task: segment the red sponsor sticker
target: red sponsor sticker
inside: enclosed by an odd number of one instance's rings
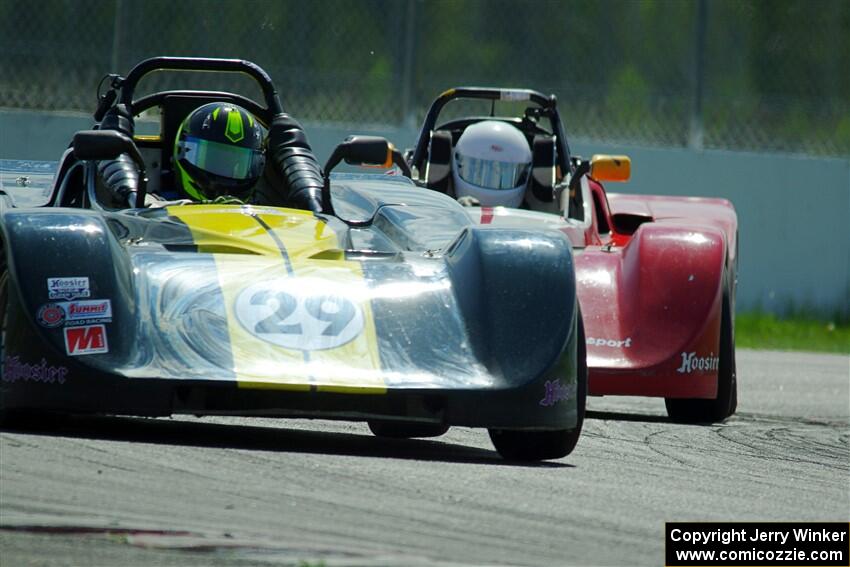
[[[90,326],[68,327],[64,329],[66,352],[70,356],[104,353],[109,353],[105,327],[104,325],[92,325]]]
[[[37,313],[37,320],[42,326],[50,328],[56,327],[64,323],[65,319],[65,313],[60,304],[49,303],[41,306]]]

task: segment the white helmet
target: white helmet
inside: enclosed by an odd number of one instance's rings
[[[532,154],[527,139],[516,127],[500,121],[488,120],[468,126],[458,140],[453,157],[454,161],[452,170],[455,194],[456,198],[472,197],[478,200],[482,206],[497,206],[518,207],[522,204],[531,169]]]

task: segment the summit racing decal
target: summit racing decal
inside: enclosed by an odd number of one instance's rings
[[[263,340],[286,348],[306,351],[336,348],[354,340],[364,329],[364,318],[362,310],[358,304],[339,293],[338,287],[323,280],[304,278],[287,278],[280,280],[272,280],[256,283],[244,289],[237,298],[235,305],[236,316],[241,325],[250,333]]]
[[[73,301],[62,304],[65,312],[67,322],[69,325],[76,324],[103,322],[110,322],[112,317],[111,300],[107,299],[101,300],[93,300]]]
[[[67,327],[64,330],[66,352],[69,356],[108,353],[109,351],[106,335],[106,330],[103,324],[87,326]]]
[[[686,353],[682,351],[681,355],[682,359],[682,364],[677,370],[678,373],[687,374],[694,372],[709,372],[718,370],[719,362],[719,357],[715,356],[713,352],[708,356],[704,357],[698,357],[695,352]]]
[[[48,295],[49,299],[64,299],[69,300],[82,297],[83,298],[90,297],[89,277],[56,277],[54,278],[47,278]]]
[[[7,357],[4,362],[2,380],[10,383],[20,381],[28,381],[54,384],[52,383],[64,384],[68,373],[68,368],[64,366],[56,366],[48,365],[43,357],[40,363],[29,364],[21,361],[18,356]]]
[[[99,299],[97,300],[86,300],[52,303],[45,304],[37,311],[36,321],[44,327],[53,328],[64,324],[70,326],[109,322],[112,321],[111,299]]]

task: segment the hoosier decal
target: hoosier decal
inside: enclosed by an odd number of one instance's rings
[[[55,277],[47,279],[48,295],[49,299],[65,299],[70,300],[81,297],[86,298],[90,296],[89,277]]]
[[[66,327],[64,331],[66,351],[69,356],[73,356],[104,353],[108,353],[109,351],[106,335],[105,325],[100,325]]]
[[[22,361],[16,356],[5,358],[2,377],[3,382],[31,381],[33,382],[65,384],[68,368],[63,366],[56,366],[48,365],[44,358],[38,363],[30,364]]]
[[[678,373],[689,374],[693,372],[704,372],[717,371],[719,364],[719,358],[712,353],[708,356],[704,357],[698,357],[695,352],[686,353],[682,351],[682,364],[677,370]]]
[[[575,395],[575,385],[563,385],[560,380],[553,380],[551,381],[546,381],[544,385],[545,392],[544,397],[539,403],[539,405],[546,407],[552,406],[561,401],[567,400]]]

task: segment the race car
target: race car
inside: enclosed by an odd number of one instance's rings
[[[628,181],[631,167],[629,157],[598,155],[586,160],[571,153],[555,97],[531,90],[466,87],[445,91],[431,105],[414,148],[405,153],[417,184],[457,197],[471,206],[468,214],[481,226],[536,229],[541,233],[554,230],[566,235],[573,245],[579,301],[584,316],[590,395],[624,395],[664,397],[669,417],[676,421],[699,423],[722,421],[736,411],[737,401],[734,325],[737,253],[737,217],[730,201],[713,198],[656,196],[607,193],[601,181]],[[480,115],[462,115],[437,122],[447,103],[485,104]]]
[[[564,235],[524,229],[500,230],[475,224],[457,202],[442,194],[417,189],[408,177],[358,173],[330,173],[336,164],[404,163],[400,153],[384,139],[353,137],[340,144],[323,170],[323,213],[267,204],[174,203],[153,207],[145,195],[167,191],[174,180],[170,155],[176,128],[189,110],[215,100],[246,107],[266,127],[284,114],[276,88],[264,69],[244,60],[158,57],[141,62],[125,77],[112,77],[113,94],[100,97],[103,105],[123,103],[134,117],[154,108],[161,117],[158,134],[132,137],[104,127],[78,133],[58,164],[7,161],[0,164],[0,416],[8,423],[45,413],[165,416],[175,414],[321,418],[366,421],[378,437],[427,437],[440,435],[453,425],[487,428],[498,453],[511,461],[562,458],[574,449],[583,423],[586,391],[585,340],[576,296],[572,249]],[[151,72],[185,70],[244,74],[254,80],[263,92],[264,104],[234,93],[195,90],[163,91],[136,98],[135,86]],[[104,192],[98,162],[131,155],[140,179],[135,207],[118,207]],[[261,184],[282,178],[276,171]]]

